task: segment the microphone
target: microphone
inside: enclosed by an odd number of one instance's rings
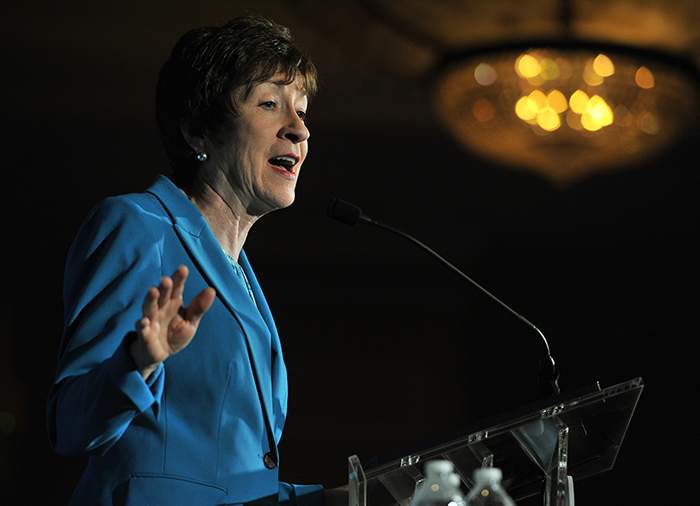
[[[329,203],[327,210],[327,216],[348,225],[367,224],[389,231],[413,243],[453,271],[459,276],[481,292],[531,330],[538,334],[543,345],[544,355],[539,362],[538,375],[538,392],[543,399],[560,393],[560,389],[558,384],[559,372],[550,351],[549,345],[544,335],[535,325],[508,306],[432,249],[414,237],[400,230],[375,220],[363,214],[361,208],[345,201],[333,197]]]

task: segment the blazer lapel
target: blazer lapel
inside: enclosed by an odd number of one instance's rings
[[[204,218],[196,207],[166,177],[160,176],[149,191],[159,199],[173,220],[175,230],[199,271],[209,285],[215,289],[219,299],[241,326],[246,341],[262,407],[269,432],[271,428],[272,412],[272,333],[268,322],[263,319],[260,311],[250,297],[243,283],[236,274]],[[266,303],[263,308],[267,310]]]

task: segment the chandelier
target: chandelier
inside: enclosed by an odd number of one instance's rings
[[[327,34],[328,40],[343,41],[354,59],[375,63],[399,76],[430,83],[428,96],[440,121],[460,146],[490,163],[536,173],[562,186],[592,174],[638,166],[670,150],[694,125],[700,108],[698,69],[692,62],[700,62],[698,31],[700,24],[700,3],[696,0],[676,0],[671,7],[665,0],[615,0],[433,0],[346,0],[329,5],[321,0],[300,0],[315,29]]]
[[[540,173],[556,183],[567,184],[591,173],[613,170],[651,159],[668,149],[693,121],[698,108],[698,83],[690,67],[669,57],[620,47],[578,44],[557,45],[549,44],[500,48],[461,56],[450,61],[441,69],[435,81],[434,98],[438,114],[454,138],[468,150],[497,164]]]

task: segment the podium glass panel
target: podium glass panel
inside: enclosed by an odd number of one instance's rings
[[[544,506],[565,506],[569,498],[572,480],[579,480],[612,469],[644,385],[641,377],[604,389],[595,386],[543,400],[499,416],[463,428],[455,432],[375,459],[363,467],[356,456],[349,457],[350,506],[408,506],[417,486],[423,479],[423,463],[433,459],[450,460],[462,481],[462,488],[465,493],[472,485],[471,477],[475,468],[494,466],[503,470],[503,484],[515,501],[542,493]]]

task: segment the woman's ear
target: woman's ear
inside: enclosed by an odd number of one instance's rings
[[[187,121],[186,122],[183,118],[180,123],[181,132],[185,140],[195,153],[201,153],[205,152],[205,139],[200,135],[194,133]]]

